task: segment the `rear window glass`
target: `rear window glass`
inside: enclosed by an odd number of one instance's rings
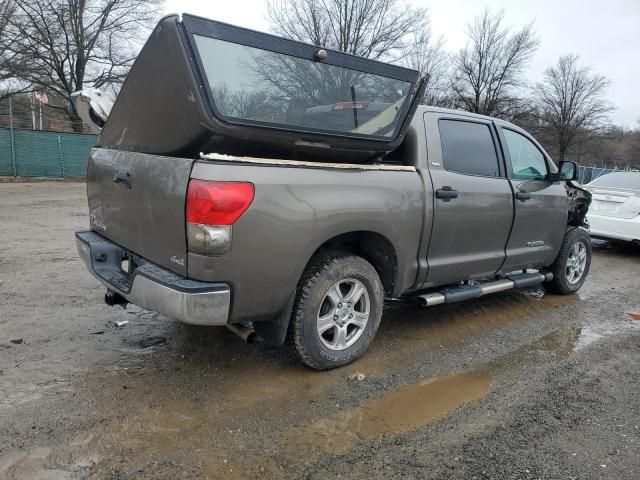
[[[444,166],[447,170],[460,173],[484,176],[500,176],[499,164],[492,136],[488,125],[464,121],[448,120],[439,120],[439,127],[442,149]]]
[[[195,41],[208,82],[215,107],[221,115],[229,118],[310,130],[319,130],[343,134],[356,134],[382,138],[394,136],[407,96],[410,92],[412,83],[357,71],[198,35],[194,35]]]
[[[628,189],[640,190],[640,173],[632,172],[617,172],[604,175],[592,181],[589,185],[591,186]]]

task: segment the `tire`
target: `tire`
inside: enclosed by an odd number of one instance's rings
[[[306,268],[299,283],[290,329],[290,333],[296,353],[303,363],[314,369],[325,370],[345,365],[359,358],[369,347],[379,326],[383,309],[384,291],[378,274],[371,264],[362,258],[351,254],[336,252],[317,254]],[[350,302],[355,297],[356,302]]]
[[[554,293],[565,295],[574,293],[580,289],[586,279],[589,271],[592,255],[592,249],[591,240],[587,232],[580,228],[571,228],[566,233],[563,242],[557,257],[550,269],[554,276],[553,280],[547,284],[548,289]],[[576,254],[582,264],[578,266],[579,273],[576,271],[575,262]],[[582,255],[578,252],[583,252]]]

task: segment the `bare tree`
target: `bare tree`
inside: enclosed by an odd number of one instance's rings
[[[29,66],[19,70],[19,78],[34,89],[48,90],[66,98],[73,92],[88,86],[100,87],[122,82],[135,58],[143,37],[155,21],[161,0],[13,0],[15,11],[8,21],[7,48],[14,58],[11,62]],[[75,128],[79,128],[81,124],[69,105],[68,112]]]
[[[444,106],[451,104],[450,71],[448,58],[444,51],[445,42],[443,36],[435,40],[427,18],[422,30],[414,34],[413,42],[405,51],[400,64],[419,71],[429,77],[422,103],[427,105]]]
[[[5,73],[6,61],[5,52],[7,49],[7,40],[6,36],[7,34],[6,29],[13,12],[14,6],[11,0],[0,0],[0,72]]]
[[[493,13],[486,9],[481,15],[475,17],[474,22],[468,25],[467,34],[468,38],[466,46],[452,57],[454,72],[452,90],[457,107],[468,111],[487,115],[513,118],[522,106],[517,90],[524,85],[523,72],[539,44],[532,23],[515,32],[505,25],[503,12]]]
[[[7,28],[10,20],[15,10],[15,6],[11,0],[0,0],[0,98],[2,98],[10,93],[13,89],[11,84],[15,77],[14,72],[15,65],[11,67],[13,56],[9,49],[9,33]]]
[[[394,61],[400,59],[413,44],[414,36],[424,29],[427,16],[426,10],[409,6],[397,0],[268,0],[268,18],[277,34],[300,41],[310,43],[355,55],[379,60]]]
[[[534,91],[540,114],[546,127],[555,138],[558,148],[559,160],[564,160],[569,150],[575,143],[587,140],[599,132],[602,126],[606,124],[609,112],[613,110],[612,106],[604,99],[604,94],[609,82],[604,76],[595,73],[588,67],[579,65],[577,55],[568,55],[560,57],[555,66],[549,67],[544,74],[544,81],[537,84]]]
[[[426,10],[408,6],[400,0],[268,0],[268,16],[274,32],[288,38],[371,59],[403,63],[409,54],[414,54],[419,46],[416,39],[427,38],[429,26]],[[271,115],[279,118],[296,117],[305,109],[314,106],[365,98],[379,103],[395,103],[398,99],[398,92],[407,86],[390,78],[383,81],[365,73],[322,64],[311,67],[295,58],[276,55],[262,55],[252,67],[265,90],[262,94],[268,97]],[[232,91],[231,99],[237,100],[241,99]]]

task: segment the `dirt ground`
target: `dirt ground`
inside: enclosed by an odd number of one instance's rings
[[[88,225],[84,185],[73,183],[0,184],[0,478],[21,479],[329,478],[478,479],[640,479],[640,321],[632,321],[626,313],[640,311],[640,250],[607,244],[596,245],[590,278],[578,295],[564,297],[545,295],[541,289],[499,293],[466,303],[424,309],[412,304],[389,304],[373,346],[362,359],[347,367],[322,373],[304,368],[288,350],[245,344],[227,330],[187,327],[160,315],[129,307],[126,311],[102,304],[103,290],[77,259],[72,230]]]

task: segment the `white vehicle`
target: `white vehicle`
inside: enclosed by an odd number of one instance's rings
[[[592,202],[587,215],[590,226],[590,236],[597,238],[621,240],[633,242],[640,245],[640,172],[614,172],[597,178],[584,187],[592,194]]]

